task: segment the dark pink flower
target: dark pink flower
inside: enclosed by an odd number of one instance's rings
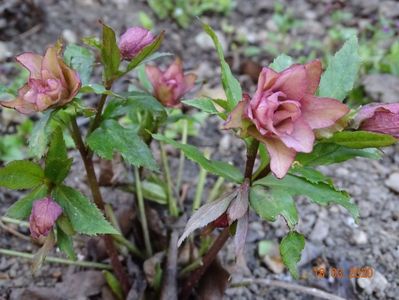
[[[176,107],[180,105],[180,100],[183,95],[193,88],[197,76],[191,73],[184,75],[183,68],[181,60],[178,57],[169,67],[166,71],[162,71],[157,67],[148,65],[146,68],[146,72],[149,79],[153,87],[153,93],[154,97],[166,107]]]
[[[152,43],[155,39],[152,33],[148,30],[144,28],[140,27],[132,27],[127,30],[120,38],[119,45],[120,52],[123,59],[128,60],[132,60],[143,48]]]
[[[349,112],[349,108],[337,100],[333,99],[314,96],[319,84],[322,69],[320,61],[316,60],[304,65],[296,64],[279,73],[267,67],[263,68],[258,81],[258,86],[255,94],[250,101],[246,96],[231,113],[224,128],[240,128],[244,133],[254,137],[266,145],[271,158],[271,171],[279,178],[285,176],[294,160],[297,152],[303,152],[308,153],[312,151],[315,138],[314,130],[329,127]]]
[[[41,236],[47,236],[58,218],[62,213],[62,208],[55,202],[49,197],[39,200],[38,200],[33,203],[32,211],[29,219],[30,227],[30,231],[33,238],[38,238]]]
[[[0,102],[2,106],[15,109],[24,114],[29,114],[34,112],[43,111],[49,108],[63,106],[74,98],[78,92],[81,85],[80,79],[77,73],[66,65],[62,59],[58,54],[58,49],[55,47],[49,47],[44,56],[32,53],[25,53],[16,57],[16,60],[24,67],[29,70],[30,74],[28,81],[23,87],[19,89],[17,98],[11,101],[4,101]]]
[[[362,130],[380,133],[388,134],[393,136],[399,139],[399,103],[393,103],[391,104],[370,104],[362,107],[358,114],[356,116],[354,120],[354,126]]]

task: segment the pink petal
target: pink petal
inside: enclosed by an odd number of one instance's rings
[[[373,117],[376,111],[388,111],[392,113],[397,114],[399,113],[399,103],[385,104],[371,103],[373,104],[369,104],[362,107],[356,116],[354,120],[354,128],[358,128],[363,121],[372,117]]]
[[[197,79],[197,75],[191,73],[184,75],[184,93],[188,92],[190,90],[194,87],[196,79]]]
[[[169,67],[165,72],[164,75],[165,78],[175,78],[173,79],[183,78],[183,67],[182,62],[180,58],[176,58],[175,60]]]
[[[304,65],[293,65],[280,73],[272,88],[274,92],[275,91],[280,91],[287,95],[287,99],[295,100],[299,100],[303,98],[308,88],[307,73]]]
[[[31,53],[27,52],[29,53],[24,53],[16,57],[16,60],[23,66],[27,69],[28,69],[30,73],[30,77],[36,79],[40,79],[41,77],[41,68],[43,57],[37,54]]]
[[[334,124],[338,120],[349,112],[349,107],[337,100],[329,98],[323,98],[310,95],[306,95],[301,102],[301,106],[302,116],[312,129],[326,128]]]
[[[152,85],[155,91],[161,81],[161,79],[163,75],[160,69],[156,67],[151,65],[147,65],[145,68],[146,73],[148,78]]]
[[[314,134],[310,126],[306,122],[306,121],[299,117],[293,124],[293,132],[289,135],[281,135],[280,138],[284,144],[288,147],[293,149],[298,152],[303,152],[308,153],[312,151],[315,138]]]
[[[248,101],[242,100],[236,106],[231,112],[226,121],[223,125],[222,129],[230,129],[241,128],[242,126],[242,121],[243,115],[246,109]]]
[[[393,113],[389,111],[385,110],[383,111],[377,110],[372,118],[367,119],[361,124],[360,129],[363,130],[387,134],[391,135],[399,139],[399,113]]]
[[[19,89],[18,93],[18,97],[13,100],[9,101],[0,101],[1,106],[9,108],[14,109],[23,114],[30,114],[36,112],[37,110],[36,106],[32,103],[26,102],[28,101],[23,101],[23,97],[30,89],[30,88],[27,83],[21,88]]]
[[[49,47],[46,51],[42,62],[41,71],[42,79],[45,80],[49,79],[53,77],[54,77],[61,80],[64,85],[65,81],[63,73],[61,67],[59,63],[58,52],[56,47]]]
[[[308,84],[307,93],[313,95],[317,90],[319,85],[320,79],[322,72],[322,66],[320,60],[315,60],[305,64],[305,69],[306,71]]]
[[[255,94],[252,100],[252,104],[251,105],[256,108],[259,104],[264,95],[264,92],[268,90],[273,85],[275,81],[278,77],[278,73],[271,69],[266,67],[264,67],[261,72],[258,79],[257,89]]]

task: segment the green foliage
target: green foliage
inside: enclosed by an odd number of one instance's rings
[[[103,23],[102,43],[101,52],[101,59],[104,66],[104,77],[106,81],[111,81],[115,79],[118,73],[119,67],[121,61],[120,52],[117,44],[114,30],[110,27]]]
[[[273,63],[272,63],[268,66],[274,70],[274,71],[279,72],[280,72],[291,66],[294,62],[293,58],[285,54],[280,54],[279,56],[274,59]]]
[[[48,190],[47,186],[45,185],[41,185],[34,189],[28,194],[14,203],[11,207],[9,207],[6,214],[10,217],[13,218],[22,220],[27,218],[30,214],[32,209],[32,205],[35,200],[41,199],[47,196]]]
[[[73,246],[72,238],[68,235],[58,226],[57,227],[57,244],[61,251],[62,251],[66,254],[69,259],[73,260],[77,260],[77,257],[74,251]]]
[[[116,277],[110,272],[105,270],[103,270],[103,274],[107,283],[111,289],[113,293],[117,298],[118,300],[122,300],[125,299],[123,289],[120,283]]]
[[[186,105],[194,107],[199,109],[207,113],[212,114],[219,114],[219,112],[216,108],[213,102],[213,99],[206,97],[201,97],[203,98],[198,98],[186,100],[184,100],[180,101]]]
[[[275,221],[278,215],[282,215],[291,229],[298,223],[298,215],[294,200],[291,195],[287,192],[281,189],[274,189],[266,190],[263,186],[259,185],[254,185],[250,190],[250,200],[251,206],[259,216],[263,219],[271,222]]]
[[[67,154],[67,150],[64,139],[62,130],[59,126],[53,133],[46,159],[45,169],[44,171],[46,176],[49,180],[55,184],[62,183],[68,174],[72,165],[73,159],[69,159]]]
[[[14,160],[20,160],[24,159],[28,157],[27,149],[25,146],[25,142],[28,136],[31,134],[34,123],[29,119],[26,119],[23,123],[19,124],[16,129],[16,133],[6,134],[2,135],[0,139],[0,160],[7,162]]]
[[[93,66],[95,59],[93,52],[86,48],[74,44],[70,44],[65,48],[64,54],[65,62],[72,68],[77,71],[83,84],[85,84],[89,82],[91,74],[92,74]]]
[[[291,231],[290,233],[283,238],[280,244],[280,254],[284,263],[287,267],[291,274],[297,280],[299,276],[296,264],[300,261],[301,253],[304,248],[305,244],[305,239],[303,235],[295,231]]]
[[[382,156],[378,149],[369,148],[371,149],[354,149],[339,145],[330,143],[319,143],[314,146],[313,152],[309,153],[298,153],[296,159],[301,165],[306,166],[310,166],[327,165],[341,162],[357,157],[364,157],[372,159],[378,159]]]
[[[165,136],[158,134],[152,134],[153,138],[160,141],[171,145],[183,151],[187,158],[199,164],[203,168],[209,172],[217,175],[234,182],[239,183],[243,182],[243,176],[239,170],[231,164],[220,161],[216,161],[207,159],[197,148],[191,145],[179,143]]]
[[[48,139],[50,132],[49,123],[54,111],[50,109],[43,113],[43,114],[39,121],[35,123],[30,137],[28,142],[29,146],[29,150],[30,154],[40,159],[44,155],[48,143]]]
[[[306,196],[313,202],[321,205],[338,204],[347,209],[356,221],[359,216],[359,212],[357,207],[354,203],[350,202],[350,197],[346,192],[335,189],[335,187],[328,183],[322,182],[317,182],[317,183],[309,181],[305,178],[287,174],[283,179],[278,179],[271,175],[270,175],[255,182],[254,185],[261,185],[269,187],[275,190],[281,190],[293,196],[297,196],[301,195]]]
[[[329,61],[328,66],[321,78],[319,88],[319,96],[324,97],[329,97],[343,101],[346,96],[347,96],[348,92],[352,90],[356,81],[360,65],[360,58],[358,48],[357,36],[353,36],[347,40],[343,46]]]
[[[106,221],[103,215],[97,207],[78,191],[68,186],[61,185],[54,188],[52,195],[54,200],[61,206],[64,212],[70,220],[73,227],[77,232],[90,235],[103,234],[119,234],[117,230],[111,226],[111,224]]]
[[[222,47],[219,41],[217,36],[211,27],[207,24],[203,23],[203,28],[206,33],[211,37],[215,45],[218,55],[220,61],[221,67],[222,72],[221,77],[223,87],[226,94],[229,112],[236,106],[238,102],[242,100],[242,90],[239,82],[233,75],[229,66],[225,60]]]
[[[157,170],[157,165],[148,147],[137,134],[137,130],[130,128],[124,128],[116,120],[106,120],[92,133],[91,133],[87,140],[89,147],[97,154],[101,157],[106,159],[111,160],[115,151],[119,152],[128,163],[138,167],[142,166],[152,170]]]
[[[41,167],[37,164],[33,162],[25,160],[18,160],[11,162],[4,167],[0,169],[0,186],[5,187],[12,190],[29,189],[34,188],[44,183],[45,178],[44,173]]]
[[[397,139],[390,135],[384,134],[365,131],[343,131],[341,132],[336,132],[331,138],[324,140],[327,143],[333,143],[350,148],[359,149],[384,147],[389,146],[396,143]]]

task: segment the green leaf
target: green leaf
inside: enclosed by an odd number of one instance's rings
[[[69,173],[73,160],[68,158],[67,151],[63,135],[62,129],[58,126],[53,133],[50,144],[48,153],[47,154],[45,168],[44,172],[46,177],[52,182],[58,184],[62,182],[66,177]]]
[[[291,229],[298,223],[298,215],[296,207],[292,197],[289,193],[281,189],[275,189],[267,190],[262,186],[259,185],[251,187],[250,192],[250,202],[252,207],[259,216],[263,219],[271,222],[275,221],[278,215],[282,215]]]
[[[113,293],[117,298],[119,300],[121,300],[125,299],[123,289],[120,282],[118,280],[111,272],[104,270],[102,271],[107,283],[111,289]]]
[[[350,196],[346,192],[337,190],[332,185],[321,182],[317,183],[313,183],[303,178],[298,177],[294,175],[286,175],[283,179],[278,179],[271,175],[270,175],[255,182],[254,185],[258,184],[270,187],[270,188],[283,190],[293,196],[300,195],[307,196],[312,201],[320,205],[339,204],[349,211],[355,220],[357,220],[359,216],[359,212],[357,207],[354,203],[350,202]]]
[[[242,90],[239,82],[233,75],[229,66],[225,60],[222,47],[219,41],[217,36],[211,27],[207,24],[203,23],[203,28],[206,33],[211,37],[215,45],[218,55],[220,61],[222,74],[221,75],[222,83],[227,99],[229,111],[231,111],[236,106],[238,102],[242,100]]]
[[[352,89],[357,78],[358,71],[360,66],[360,56],[358,52],[358,41],[356,36],[353,36],[347,40],[343,46],[330,60],[327,68],[321,77],[319,88],[319,96],[324,97],[328,97],[340,100],[342,101]]]
[[[152,84],[151,83],[146,73],[144,64],[141,64],[137,69],[137,73],[138,79],[140,83],[147,92],[151,93],[153,90]]]
[[[72,237],[68,236],[58,225],[57,227],[57,244],[61,251],[62,251],[66,254],[69,259],[73,260],[77,260],[77,257],[74,250],[73,245]]]
[[[336,144],[324,143],[320,143],[315,145],[314,150],[310,153],[298,153],[296,159],[301,165],[306,166],[310,166],[327,165],[341,162],[357,157],[364,157],[372,159],[379,159],[381,156],[381,152],[377,149],[369,148],[371,149],[353,149],[342,146]]]
[[[64,54],[65,62],[72,68],[77,71],[83,84],[85,84],[89,82],[92,72],[95,59],[93,52],[86,48],[79,46],[75,44],[70,44],[65,48]]]
[[[167,205],[167,196],[164,188],[160,185],[156,183],[148,181],[143,181],[141,182],[142,186],[142,191],[144,199],[150,200],[156,202],[159,204]]]
[[[73,227],[77,232],[90,235],[103,234],[119,234],[117,230],[106,220],[100,210],[83,195],[79,191],[67,186],[62,185],[57,187],[53,190],[53,199],[62,207],[63,211],[67,216],[71,222]]]
[[[48,143],[49,129],[49,124],[52,116],[55,110],[49,110],[45,112],[44,111],[43,115],[38,122],[36,122],[34,126],[28,142],[29,146],[29,150],[30,154],[40,159],[44,154]]]
[[[0,186],[5,187],[9,189],[15,190],[24,189],[29,189],[34,188],[44,183],[45,178],[44,173],[40,165],[30,161],[24,160],[19,160],[11,162],[4,167],[0,169]]]
[[[298,280],[299,276],[296,264],[300,261],[301,253],[304,248],[305,244],[305,239],[303,235],[295,231],[291,231],[290,233],[283,238],[280,244],[280,254],[285,265],[288,269],[293,277]]]
[[[102,43],[101,52],[101,59],[104,66],[104,72],[105,80],[108,81],[115,79],[115,78],[118,73],[120,62],[120,52],[116,40],[115,33],[112,28],[103,23]]]
[[[123,73],[126,73],[132,70],[137,67],[137,66],[143,62],[153,54],[159,49],[162,43],[164,36],[164,31],[162,31],[155,39],[152,43],[143,48],[129,63],[125,72]]]
[[[13,205],[8,208],[6,215],[10,217],[11,218],[13,218],[21,220],[26,219],[30,214],[32,209],[32,205],[35,200],[41,199],[46,197],[48,192],[48,189],[46,185],[41,185],[33,190],[28,194],[14,203]]]
[[[384,147],[389,146],[396,143],[397,139],[390,135],[384,134],[365,131],[343,131],[341,132],[337,132],[330,138],[322,141],[328,143],[333,143],[350,148],[358,149],[369,148],[373,148]]]
[[[243,176],[239,170],[231,164],[220,161],[216,161],[207,159],[197,148],[191,145],[179,143],[171,139],[159,134],[152,134],[153,138],[160,141],[171,145],[183,151],[187,158],[196,162],[203,168],[209,172],[227,179],[237,183],[242,183],[243,179]]]
[[[273,63],[272,63],[268,66],[274,70],[274,71],[279,72],[280,72],[286,69],[292,65],[294,64],[294,62],[293,58],[285,54],[280,54],[279,56],[274,59]]]
[[[194,107],[210,114],[218,114],[220,113],[216,108],[211,98],[204,97],[200,98],[185,100],[180,101],[186,105]]]
[[[164,113],[165,109],[163,105],[155,98],[151,95],[147,93],[139,92],[130,92],[128,97],[127,98],[127,102],[129,105],[133,105],[143,110],[149,111],[153,113]]]
[[[131,164],[138,167],[142,166],[152,170],[157,170],[158,168],[149,148],[141,139],[138,135],[136,129],[126,128],[122,127],[116,120],[106,120],[88,137],[87,142],[90,148],[101,157],[106,159],[111,160],[115,151],[119,152],[126,161]]]
[[[304,167],[294,166],[289,172],[290,174],[295,175],[296,175],[303,178],[312,183],[320,183],[320,182],[332,185],[333,183],[332,179],[318,171],[314,169],[308,167]]]

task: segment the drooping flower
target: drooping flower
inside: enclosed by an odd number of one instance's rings
[[[13,101],[4,101],[0,102],[2,106],[15,109],[21,113],[28,114],[35,112],[43,111],[49,108],[59,107],[63,106],[69,102],[75,97],[79,90],[81,83],[79,76],[76,72],[67,66],[59,55],[57,47],[49,47],[44,56],[32,53],[25,53],[16,57],[17,62],[30,71],[28,82],[18,91],[18,95]]]
[[[322,70],[320,61],[316,60],[304,65],[295,64],[279,73],[267,67],[263,68],[259,78],[256,92],[252,99],[245,96],[231,113],[225,124],[224,129],[239,128],[244,135],[249,135],[264,143],[271,157],[271,169],[276,177],[281,178],[285,176],[293,162],[298,151],[308,153],[312,151],[315,138],[315,130],[329,127],[349,112],[349,108],[337,100],[329,98],[318,97],[314,95],[318,87]]]
[[[182,62],[178,57],[169,67],[166,71],[163,71],[158,68],[159,67],[147,65],[146,70],[147,75],[153,87],[153,93],[154,97],[166,107],[176,107],[180,106],[180,100],[183,95],[193,88],[197,76],[191,73],[187,74],[184,74],[183,69]]]
[[[152,43],[155,39],[154,35],[148,30],[144,28],[140,27],[132,27],[128,29],[127,28],[126,32],[121,35],[120,40],[118,45],[122,58],[126,60],[132,60],[143,48]]]
[[[248,197],[249,187],[249,182],[247,179],[240,187],[216,200],[206,204],[199,208],[192,216],[187,223],[184,231],[178,242],[179,247],[185,239],[195,230],[211,223],[218,227],[227,227],[237,221],[236,231],[234,239],[235,248],[236,252],[236,256],[240,256],[244,248],[248,229],[248,217],[249,201]]]
[[[354,120],[354,127],[362,130],[380,133],[387,134],[394,136],[395,138],[399,138],[399,103],[393,103],[391,104],[369,104],[362,107],[356,116]]]
[[[58,218],[62,213],[62,208],[55,202],[49,197],[40,200],[36,200],[33,204],[32,211],[29,219],[30,227],[30,231],[33,238],[38,238],[41,236],[47,236]]]

